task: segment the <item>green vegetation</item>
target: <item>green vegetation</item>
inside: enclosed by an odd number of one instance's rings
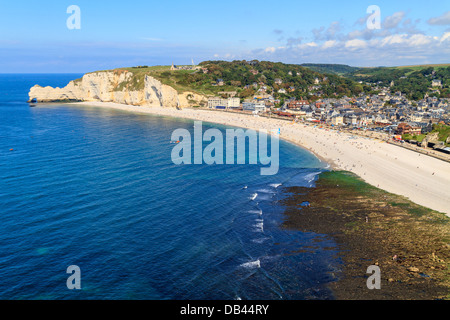
[[[321,184],[322,185],[330,188],[336,186],[346,189],[361,196],[369,197],[373,199],[384,199],[392,206],[401,208],[407,212],[416,216],[419,217],[426,215],[433,215],[433,222],[430,218],[427,222],[431,223],[435,222],[448,224],[449,218],[443,213],[439,213],[433,210],[416,204],[404,197],[392,194],[369,184],[351,172],[345,171],[328,171],[320,174]]]
[[[294,96],[298,99],[307,98],[311,100],[318,99],[318,96],[325,97],[333,97],[352,96],[363,92],[365,88],[355,81],[332,74],[326,75],[298,65],[253,60],[255,61],[235,61],[231,62],[219,61],[207,61],[200,63],[199,69],[191,70],[170,70],[170,66],[160,66],[150,67],[144,66],[116,69],[112,71],[119,73],[127,71],[133,74],[129,81],[120,83],[115,90],[121,91],[125,88],[129,90],[138,90],[143,88],[145,75],[149,75],[174,88],[179,92],[190,91],[204,95],[220,95],[219,92],[236,91],[238,97],[245,99],[258,93],[258,89],[265,87],[265,93],[272,94],[277,98],[282,99]],[[281,89],[286,89],[286,94],[277,92]],[[222,80],[219,86],[218,79]]]
[[[405,197],[393,194],[369,185],[353,173],[342,171],[328,171],[320,174],[313,188],[299,187],[287,187],[285,190],[288,196],[281,200],[286,216],[283,226],[288,229],[327,235],[333,238],[340,249],[339,256],[345,266],[339,280],[329,285],[337,299],[398,299],[402,300],[415,299],[449,299],[450,277],[449,269],[450,259],[448,243],[450,239],[450,219],[444,214],[416,204]],[[361,283],[361,261],[366,265],[379,265],[383,271],[383,290],[367,290]],[[310,204],[307,207],[300,205],[306,201]]]
[[[345,75],[353,73],[357,70],[361,69],[357,67],[352,67],[347,65],[337,64],[316,64],[306,63],[301,65],[317,72],[329,74]]]
[[[430,133],[426,134],[413,135],[409,134],[403,134],[402,137],[403,140],[415,140],[419,142],[422,142],[424,138],[428,135],[433,135],[438,132],[438,141],[441,141],[446,142],[448,138],[450,135],[450,126],[443,124],[433,124],[433,129]],[[450,146],[450,144],[446,144],[446,146]]]
[[[361,81],[374,84],[378,83],[382,86],[390,86],[392,81],[391,93],[400,92],[412,100],[419,100],[424,98],[427,93],[431,96],[435,96],[441,98],[450,98],[450,65],[435,65],[433,66],[416,66],[394,67],[361,68],[352,73],[345,75],[354,81]],[[440,80],[442,84],[442,88],[436,88],[440,91],[432,92],[432,80]]]
[[[303,64],[301,65],[318,72],[336,74],[350,79],[354,81],[373,84],[377,84],[388,88],[393,80],[394,85],[391,89],[391,94],[399,91],[406,95],[410,100],[419,100],[424,98],[426,94],[440,98],[450,98],[450,64],[419,65],[415,66],[383,67],[366,68],[352,67],[347,65],[331,64]],[[439,88],[439,92],[430,91],[432,84],[432,80],[441,80],[443,88]],[[377,93],[374,91],[371,92],[370,87],[363,85],[364,92],[369,93]]]
[[[433,124],[433,129],[431,133],[439,132],[438,133],[438,140],[441,141],[447,141],[447,140],[450,135],[450,126],[442,124],[435,124],[434,126]],[[450,144],[446,144],[449,146],[450,146]]]
[[[181,92],[191,91],[203,95],[221,95],[220,92],[237,91],[237,96],[243,99],[251,97],[258,93],[261,88],[265,88],[264,93],[272,94],[277,100],[283,100],[292,97],[314,101],[320,98],[339,98],[345,96],[356,96],[361,93],[374,94],[379,93],[377,85],[391,88],[391,94],[399,91],[412,100],[420,100],[427,95],[442,98],[450,98],[450,65],[444,65],[362,68],[336,64],[307,64],[299,65],[255,60],[249,61],[242,60],[229,62],[223,61],[207,61],[201,62],[198,68],[172,71],[170,66],[141,66],[115,69],[114,72],[121,73],[127,71],[133,74],[129,81],[120,83],[115,89],[119,91],[125,88],[129,90],[138,90],[144,87],[145,75],[149,75]],[[442,87],[432,87],[432,80],[441,80]],[[79,83],[81,79],[76,79],[74,83]],[[286,93],[279,92],[283,88]]]
[[[420,142],[426,137],[426,134],[413,135],[409,134],[403,134],[402,137],[403,140],[414,140]]]

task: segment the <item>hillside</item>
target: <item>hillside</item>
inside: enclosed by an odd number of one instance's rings
[[[450,98],[450,65],[430,65],[428,66],[415,66],[393,67],[362,68],[345,76],[355,81],[360,81],[365,83],[378,84],[382,86],[389,87],[392,83],[391,92],[393,93],[399,91],[412,100],[421,100],[428,92],[430,96],[435,96],[443,98]],[[441,86],[433,89],[433,80],[437,80],[441,82]]]
[[[347,65],[337,64],[318,64],[306,63],[300,65],[308,68],[317,72],[335,74],[344,76],[348,74],[351,74],[360,69],[362,68],[357,67],[352,67]]]
[[[158,81],[156,92],[161,91],[162,85],[173,91],[169,96],[178,95],[182,101],[188,99],[187,103],[177,102],[186,105],[199,104],[204,105],[208,96],[227,96],[230,92],[234,96],[244,99],[259,95],[269,94],[281,103],[287,98],[306,99],[314,101],[320,98],[335,98],[356,96],[362,93],[376,93],[383,87],[389,87],[392,93],[399,91],[412,100],[421,100],[426,94],[441,97],[450,97],[450,66],[440,65],[435,66],[358,68],[344,65],[322,64],[297,65],[255,60],[249,61],[205,61],[196,66],[180,66],[172,68],[168,66],[139,66],[92,72],[87,74],[83,78],[72,81],[69,87],[61,91],[46,91],[39,87],[34,88],[33,95],[43,100],[61,100],[94,99],[102,94],[104,100],[111,96],[115,99],[133,101],[133,104],[146,103],[152,81]],[[99,87],[93,88],[87,80],[91,75],[95,78]],[[102,81],[98,76],[104,77]],[[437,80],[440,84],[436,85]]]
[[[243,99],[262,93],[271,94],[280,99],[291,97],[313,99],[316,94],[322,97],[336,97],[356,95],[363,91],[363,86],[352,80],[331,74],[324,74],[299,65],[254,60],[250,61],[209,61],[201,62],[196,69],[171,70],[170,67],[137,67],[116,69],[115,72],[125,71],[132,72],[134,76],[128,84],[121,84],[137,90],[143,85],[143,81],[138,81],[149,74],[163,83],[172,87],[179,92],[191,91],[203,95],[221,95],[221,92],[236,92],[237,96]]]

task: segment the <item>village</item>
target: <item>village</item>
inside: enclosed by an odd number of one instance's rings
[[[450,154],[450,137],[445,141],[425,141],[425,145],[421,145],[422,140],[433,128],[433,124],[450,125],[450,99],[426,95],[424,99],[417,101],[408,100],[401,92],[390,93],[389,87],[382,87],[377,84],[371,84],[380,93],[371,95],[364,94],[354,97],[307,99],[310,95],[320,96],[320,80],[315,78],[315,85],[310,87],[311,92],[303,99],[289,98],[288,90],[281,88],[277,90],[262,84],[252,84],[259,92],[250,99],[241,100],[235,91],[218,93],[222,96],[208,98],[207,108],[230,112],[236,112],[258,116],[271,117],[297,122],[316,124],[332,129],[343,130],[352,130],[377,133],[387,139],[402,143],[406,142],[421,147],[428,147],[442,153]],[[441,85],[437,80],[430,89],[430,93],[436,92]],[[276,79],[275,84],[282,85],[281,79]],[[217,85],[222,86],[222,79],[217,79]],[[287,97],[280,100],[280,96]],[[413,140],[412,137],[420,137]]]

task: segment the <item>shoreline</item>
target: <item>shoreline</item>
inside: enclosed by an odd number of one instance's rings
[[[332,170],[344,170],[354,173],[364,181],[371,185],[391,193],[402,196],[415,203],[450,216],[450,163],[422,154],[377,140],[348,133],[308,126],[301,123],[294,123],[284,120],[232,113],[197,109],[183,109],[167,108],[156,106],[137,106],[106,102],[72,102],[65,105],[88,106],[113,109],[136,113],[140,113],[202,121],[256,130],[261,129],[281,129],[280,138],[306,150],[312,153],[319,159],[328,164]]]

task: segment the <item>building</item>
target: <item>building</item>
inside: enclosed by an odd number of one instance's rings
[[[227,107],[230,108],[235,109],[240,108],[240,98],[234,97],[230,98],[228,98],[228,102]]]
[[[266,106],[264,102],[245,102],[242,104],[244,112],[245,111],[249,111],[264,112],[266,111]]]
[[[396,134],[403,135],[403,134],[407,134],[416,135],[421,134],[422,129],[419,127],[413,127],[410,125],[406,123],[401,123],[397,126],[396,133]]]
[[[289,102],[288,101],[287,108],[290,109],[299,109],[305,106],[309,105],[309,101],[307,100],[294,100]]]
[[[208,108],[213,109],[226,109],[228,105],[228,99],[224,99],[220,97],[210,97],[212,98],[208,98]]]
[[[236,97],[226,99],[219,97],[212,97],[208,98],[208,108],[213,109],[226,109],[231,108],[235,109],[240,107],[240,99]]]
[[[442,86],[441,81],[442,80],[432,80],[432,87],[440,87]]]
[[[336,126],[341,125],[345,124],[344,123],[344,117],[341,115],[335,115],[331,117],[331,124]]]

